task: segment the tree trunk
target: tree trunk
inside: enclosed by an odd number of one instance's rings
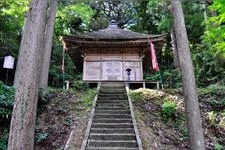
[[[174,67],[179,68],[179,60],[178,56],[177,43],[174,29],[174,25],[171,30],[171,43],[173,51],[173,55]]]
[[[175,28],[175,32],[177,40],[177,45],[179,58],[180,66],[182,73],[183,86],[185,98],[185,104],[187,119],[188,125],[189,139],[189,143],[191,150],[203,150],[205,149],[204,142],[203,133],[202,129],[200,112],[198,100],[197,92],[193,68],[191,57],[187,35],[187,33],[185,25],[184,16],[181,3],[180,1],[171,1],[172,11],[173,15],[173,19]]]
[[[51,54],[52,46],[53,34],[54,28],[54,24],[56,15],[57,5],[57,1],[53,0],[51,0],[48,12],[48,16],[46,26],[44,41],[42,56],[42,63],[40,73],[41,71],[40,80],[40,87],[43,88],[47,88],[48,86],[48,80],[49,70]]]
[[[32,0],[30,4],[29,11],[28,11],[21,42],[16,73],[15,80],[15,85],[16,89],[15,96],[15,100],[11,122],[10,129],[8,144],[8,150],[32,150],[34,143],[34,136],[36,113],[38,97],[38,87],[39,73],[38,71],[40,67],[41,48],[42,46],[44,33],[46,22],[47,5],[47,1]]]

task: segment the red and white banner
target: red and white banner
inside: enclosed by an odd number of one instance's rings
[[[159,69],[156,56],[155,51],[154,45],[150,40],[150,51],[151,55],[152,63],[153,70],[158,71]]]

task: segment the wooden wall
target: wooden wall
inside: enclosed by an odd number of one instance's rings
[[[143,81],[143,79],[142,57],[140,57],[138,53],[136,54],[124,54],[120,53],[122,54],[86,54],[84,57],[83,79],[85,81],[109,81],[107,80],[114,81],[126,81],[127,79],[127,74],[126,70],[127,68],[131,68],[132,69],[131,74],[131,81]]]

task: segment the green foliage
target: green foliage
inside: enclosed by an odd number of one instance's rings
[[[83,99],[83,103],[85,107],[88,107],[92,105],[93,101],[94,98],[97,93],[96,89],[88,89],[86,93],[82,99]]]
[[[211,84],[213,85],[209,85],[207,88],[208,90],[214,93],[219,93],[224,91],[225,90],[225,86],[221,86],[216,84]]]
[[[181,72],[179,69],[165,69],[167,70],[163,70],[161,73],[162,78],[164,87],[167,88],[178,88],[182,87]],[[149,75],[150,74],[144,74],[144,80],[151,81],[160,81],[160,76],[158,72],[153,72],[153,73]]]
[[[176,116],[175,121],[175,126],[174,126],[179,132],[183,134],[183,137],[182,138],[186,141],[188,141],[188,128],[186,128],[186,120],[184,114],[180,113],[182,114],[178,114],[180,115]]]
[[[225,43],[224,39],[225,35],[225,24],[224,26],[225,20],[225,2],[222,0],[216,0],[218,1],[214,1],[213,5],[210,7],[211,11],[216,11],[217,13],[217,15],[209,18],[209,25],[208,23],[209,28],[207,32],[206,33],[205,37],[204,37],[207,42],[211,42],[208,44],[213,44],[212,47],[215,51],[222,51],[223,54],[222,57],[225,58]]]
[[[205,94],[209,94],[213,95],[214,94],[218,94],[224,91],[225,91],[225,86],[222,86],[217,84],[213,84],[206,87],[207,88],[202,88],[199,90],[199,94],[202,94],[200,95]]]
[[[134,101],[138,101],[143,99],[143,98],[141,93],[134,92],[130,90],[129,94],[130,94],[131,99]]]
[[[215,125],[216,121],[216,119],[217,113],[213,111],[211,111],[207,113],[207,117],[209,120],[211,124],[211,125]]]
[[[169,14],[168,5],[168,3],[163,1],[157,2],[159,1],[140,1],[142,2],[137,2],[135,6],[134,4],[134,8],[136,9],[134,15],[134,19],[136,22],[134,25],[130,26],[130,29],[135,31],[142,32],[146,32],[152,34],[158,34],[165,33],[170,31],[171,23],[171,18]]]
[[[53,44],[57,45],[53,47],[51,58],[49,73],[49,85],[53,86],[54,87],[63,87],[63,76],[61,68],[63,56],[63,47],[61,46],[56,46],[60,43],[56,43],[56,42]],[[65,53],[64,58],[64,71],[65,69],[64,77],[64,81],[67,80],[72,80],[76,77],[75,68],[74,64],[71,59],[67,53]]]
[[[225,148],[225,146],[220,144],[217,142],[215,142],[213,150],[224,150]]]
[[[73,119],[72,116],[67,116],[64,120],[64,124],[68,126],[69,126],[73,123]]]
[[[185,1],[183,5],[183,9],[184,13],[186,27],[188,35],[189,40],[191,44],[191,48],[195,47],[197,43],[198,44],[201,43],[201,39],[200,37],[204,34],[205,28],[205,24],[203,24],[204,20],[204,13],[201,11],[203,10],[202,5],[201,3],[196,3]]]
[[[161,114],[162,112],[162,117],[163,121],[168,122],[170,118],[171,119],[172,118],[176,110],[176,104],[177,103],[168,100],[164,101],[164,102],[162,106],[162,110]]]
[[[39,88],[38,95],[38,103],[39,105],[43,105],[47,104],[50,100],[51,97],[49,92],[48,89]]]
[[[202,86],[207,86],[211,84],[219,83],[224,85],[225,83],[225,71],[224,67],[225,63],[225,43],[224,39],[225,35],[225,24],[224,26],[225,20],[225,2],[222,0],[218,0],[213,2],[213,4],[209,7],[211,12],[216,12],[216,15],[213,15],[209,17],[207,25],[207,29],[202,37],[202,43],[200,47],[201,50],[198,50],[195,57],[194,57],[196,69],[197,79],[199,85]]]
[[[9,131],[6,129],[4,129],[4,130],[0,136],[0,150],[7,150],[8,137]]]
[[[215,83],[224,84],[225,82],[225,78],[224,80],[225,75],[224,68],[223,69],[224,64],[224,60],[223,60],[212,53],[211,52],[210,48],[208,48],[210,50],[206,51],[204,51],[198,50],[201,49],[206,49],[206,47],[201,46],[197,51],[200,51],[194,54],[193,53],[193,58],[195,69],[196,79],[198,86],[203,87],[208,86],[211,84],[217,84]]]
[[[178,69],[167,69],[169,70],[165,70],[163,73],[163,78],[164,86],[167,88],[178,88],[182,87],[181,71]]]
[[[44,141],[48,138],[48,133],[42,132],[40,132],[36,134],[35,139],[38,143],[40,143]]]
[[[1,120],[8,119],[11,117],[12,113],[13,106],[15,93],[14,87],[11,87],[7,86],[0,81],[0,118]]]
[[[83,91],[88,89],[88,85],[82,80],[82,75],[76,75],[74,79],[73,80],[72,88],[76,90],[78,90],[82,91],[83,89]]]
[[[67,5],[68,6],[62,5],[57,13],[56,22],[55,26],[57,31],[56,35],[69,34],[80,32],[87,30],[91,19],[94,13],[94,9],[93,11],[90,7],[84,3],[79,3],[81,4]]]
[[[1,21],[0,28],[0,47],[1,51],[0,52],[0,56],[1,56],[8,53],[14,56],[15,57],[17,57],[22,29],[23,24],[24,20],[24,15],[28,7],[27,8],[28,1],[15,1],[8,0],[4,1],[0,1],[0,23]]]

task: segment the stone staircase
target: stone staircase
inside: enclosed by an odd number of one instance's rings
[[[143,150],[138,143],[137,137],[133,123],[134,116],[132,117],[129,100],[128,99],[124,83],[102,83],[101,87],[99,91],[95,107],[93,112],[91,125],[88,134],[85,145],[85,150]]]

